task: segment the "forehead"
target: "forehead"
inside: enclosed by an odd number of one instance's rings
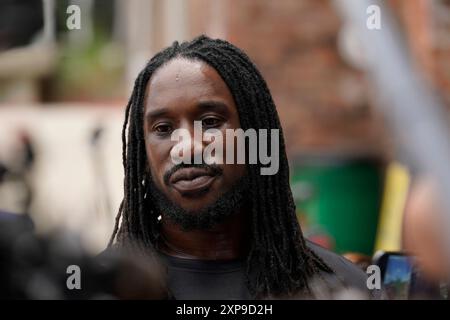
[[[228,87],[215,69],[202,61],[183,58],[177,58],[170,61],[158,69],[152,76],[147,87],[147,91],[146,108],[161,107],[169,107],[173,105],[195,103],[201,100],[215,99],[234,104],[233,99]]]

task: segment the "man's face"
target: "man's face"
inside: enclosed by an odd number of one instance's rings
[[[181,58],[176,58],[159,68],[152,76],[148,84],[144,112],[144,128],[146,147],[146,151],[153,183],[165,196],[168,200],[189,212],[197,212],[215,203],[221,196],[234,187],[237,182],[245,175],[245,164],[216,164],[216,170],[212,170],[207,166],[203,168],[189,166],[175,171],[171,170],[176,166],[171,155],[171,150],[180,142],[171,140],[171,133],[177,129],[185,129],[190,135],[190,149],[193,157],[195,152],[203,152],[204,148],[211,142],[194,138],[194,121],[201,121],[204,129],[217,129],[221,131],[223,139],[223,159],[226,159],[226,139],[225,130],[241,128],[236,106],[232,95],[227,86],[215,69],[203,62]]]

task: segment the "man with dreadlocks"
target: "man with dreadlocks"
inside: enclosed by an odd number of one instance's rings
[[[264,79],[245,53],[226,41],[201,36],[189,42],[175,43],[154,56],[137,77],[132,95],[126,108],[122,137],[123,143],[123,163],[125,171],[124,194],[109,247],[136,252],[158,259],[166,268],[170,296],[176,299],[241,299],[283,297],[311,297],[316,279],[320,279],[329,290],[338,283],[345,287],[352,287],[367,291],[365,274],[343,258],[304,240],[296,216],[295,206],[289,184],[289,169],[280,123],[274,103]],[[185,129],[192,135],[195,121],[201,121],[202,129],[216,129],[223,133],[226,129],[279,129],[279,171],[271,175],[261,175],[262,164],[174,163],[171,155],[176,143],[170,136],[177,129]],[[209,143],[191,138],[192,157]],[[253,147],[246,140],[245,149]]]

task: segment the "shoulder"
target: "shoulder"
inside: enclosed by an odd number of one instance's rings
[[[343,279],[346,284],[358,287],[362,286],[366,287],[366,283],[367,275],[360,269],[350,261],[343,257],[318,245],[306,240],[308,248],[324,261],[334,272],[338,276]]]
[[[331,287],[336,289],[349,289],[360,293],[367,298],[372,299],[379,299],[381,294],[380,290],[369,290],[367,286],[367,274],[353,263],[345,258],[318,245],[306,240],[307,247],[320,258],[333,270],[333,274],[321,273],[320,277],[325,281],[328,288]]]
[[[122,249],[118,246],[116,244],[114,245],[106,248],[95,256],[94,258],[97,263],[102,266],[105,266],[117,264],[118,262],[123,260],[126,256]]]

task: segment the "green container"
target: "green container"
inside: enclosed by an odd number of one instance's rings
[[[382,167],[379,161],[358,157],[348,157],[344,158],[335,156],[319,157],[304,157],[294,162],[292,180],[292,187],[297,208],[300,220],[306,220],[306,225],[302,225],[306,235],[319,232],[330,237],[334,245],[334,250],[339,253],[354,252],[371,256],[373,254],[381,201],[383,180]]]

